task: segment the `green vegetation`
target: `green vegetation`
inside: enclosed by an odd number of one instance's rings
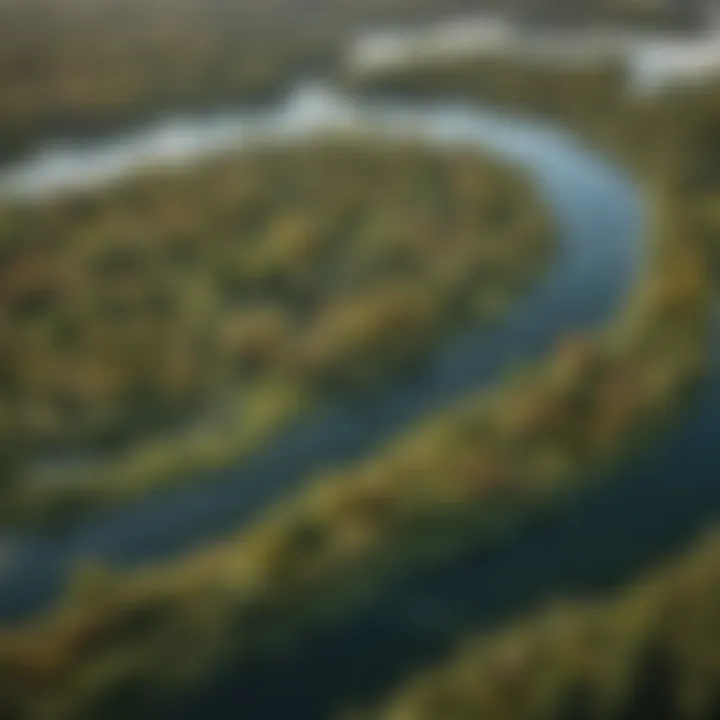
[[[312,404],[377,385],[418,364],[447,335],[462,325],[494,319],[545,265],[553,246],[553,225],[528,182],[517,172],[473,151],[440,152],[418,145],[338,137],[294,146],[259,149],[215,160],[191,170],[158,172],[100,192],[90,191],[36,205],[9,205],[0,209],[0,345],[3,363],[0,379],[0,407],[6,436],[29,463],[4,479],[3,515],[16,522],[32,513],[57,519],[234,460]],[[70,452],[90,462],[87,468],[63,468],[62,459]],[[59,456],[58,466],[38,467],[38,458]]]
[[[621,62],[590,58],[584,61],[572,63],[533,61],[507,54],[488,51],[476,56],[452,56],[415,61],[393,67],[344,73],[342,82],[352,92],[414,98],[438,98],[468,100],[522,114],[559,120],[586,139],[604,144],[615,141],[618,133],[625,137],[630,116],[637,100],[626,92],[627,86],[626,69]],[[647,144],[647,137],[642,139],[642,146]]]
[[[533,62],[501,52],[486,51],[476,56],[455,56],[423,58],[386,68],[378,67],[372,70],[347,71],[343,81],[355,92],[384,94],[394,97],[448,98],[478,101],[482,104],[491,103],[510,110],[553,116],[561,114],[565,121],[576,127],[584,120],[595,125],[614,122],[613,113],[625,100],[625,74],[623,66],[617,62],[591,59],[573,64],[563,64],[557,61]],[[599,115],[601,109],[608,111],[608,115]]]
[[[127,717],[138,710],[149,710],[193,686],[222,665],[237,662],[289,640],[306,627],[359,602],[413,566],[434,561],[467,542],[487,542],[587,486],[590,472],[619,459],[646,435],[669,423],[704,373],[712,288],[706,267],[717,254],[717,179],[713,175],[713,102],[701,100],[673,111],[665,99],[632,104],[618,91],[617,114],[596,116],[569,92],[538,108],[518,94],[513,106],[563,118],[610,147],[647,178],[653,224],[648,269],[627,311],[600,336],[566,339],[549,359],[510,378],[493,392],[473,397],[415,428],[366,463],[319,479],[239,536],[185,558],[135,574],[90,569],[80,575],[63,603],[48,615],[0,637],[0,674],[4,715],[14,720]],[[669,591],[642,592],[611,607],[561,613],[548,633],[543,620],[477,651],[491,679],[478,684],[478,701],[511,717],[549,717],[545,715],[513,715],[512,701],[547,701],[544,710],[572,703],[623,701],[628,698],[628,663],[640,657],[639,667],[650,675],[674,672],[682,709],[704,710],[716,685],[715,641],[708,647],[703,641],[717,638],[715,544],[702,563],[661,582]],[[441,677],[428,693],[429,702],[454,702],[455,682]],[[457,703],[476,701],[462,694]],[[565,72],[554,87],[563,88]]]
[[[553,509],[558,499],[584,487],[590,470],[617,458],[651,430],[666,424],[702,375],[707,334],[708,292],[702,237],[687,233],[684,209],[677,196],[658,191],[649,269],[628,311],[600,337],[565,340],[556,354],[537,367],[512,377],[494,392],[471,399],[416,428],[375,458],[354,469],[342,470],[320,480],[272,512],[252,530],[194,555],[136,574],[91,573],[80,578],[74,591],[56,611],[23,629],[7,633],[0,643],[0,667],[7,667],[14,691],[6,702],[11,717],[44,718],[51,706],[54,718],[99,717],[149,707],[198,681],[219,664],[235,662],[290,639],[303,628],[366,598],[413,566],[437,560],[468,541],[487,542],[530,517]],[[196,651],[186,662],[176,663],[178,642],[191,642]]]
[[[566,718],[659,718],[670,720],[717,717],[720,712],[719,599],[719,546],[717,534],[675,567],[635,586],[614,602],[563,606],[501,631],[495,637],[477,637],[442,667],[413,680],[379,711],[348,716],[394,720],[458,720],[481,717],[530,720]],[[640,174],[666,183],[666,205],[680,211],[677,228],[678,242],[699,244],[716,291],[720,280],[720,134],[720,88],[712,85],[687,93],[678,92],[640,100],[624,97],[618,84],[615,118],[597,113],[592,101],[578,114],[572,101],[569,111],[537,102],[532,94],[511,97],[512,106],[526,112],[555,113],[580,125],[588,136],[617,152]],[[487,78],[473,81],[473,70],[466,66],[460,76],[469,94],[486,98]],[[416,92],[415,70],[408,68],[406,78],[383,78],[397,90]],[[524,81],[530,83],[539,74],[536,68],[524,68]],[[437,79],[431,75],[427,82],[433,87]]]
[[[502,0],[271,0],[232,2],[215,0],[3,0],[0,13],[0,159],[25,153],[47,138],[101,134],[174,111],[191,112],[219,106],[272,100],[281,96],[299,75],[315,75],[335,66],[344,39],[370,25],[412,21],[488,9],[507,10]],[[598,0],[581,4],[554,0],[514,3],[519,15],[552,14],[557,17],[616,18],[646,26],[678,19],[685,11],[649,3],[641,7],[631,0]]]
[[[197,112],[225,106],[273,101],[286,95],[300,73],[312,75],[333,64],[337,50],[333,40],[308,33],[295,37],[257,37],[238,32],[236,27],[203,21],[139,23],[122,23],[113,27],[82,23],[17,30],[3,23],[0,13],[0,158],[9,159],[31,150],[48,139],[104,134],[174,112]]]
[[[418,64],[344,77],[345,84],[357,92],[428,98],[456,97],[473,100],[520,113],[559,121],[575,130],[586,140],[618,158],[639,177],[665,185],[675,205],[682,204],[689,235],[702,237],[715,280],[720,282],[720,243],[718,232],[717,201],[720,196],[719,158],[720,154],[720,89],[713,83],[684,90],[671,90],[656,95],[638,96],[628,92],[627,70],[621,63],[596,61],[569,66],[527,62],[517,58],[488,54],[475,58],[458,58]]]
[[[540,613],[490,637],[472,640],[444,665],[419,677],[390,700],[382,710],[350,717],[390,720],[474,720],[481,717],[502,720],[557,720],[561,718],[648,718],[668,720],[698,720],[716,717],[720,709],[720,537],[717,532],[676,564],[643,580],[608,602],[566,604]]]

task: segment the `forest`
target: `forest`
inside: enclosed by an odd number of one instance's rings
[[[1,211],[0,258],[3,376],[0,393],[9,443],[3,514],[17,523],[26,513],[62,519],[94,506],[116,502],[157,485],[185,479],[204,468],[227,464],[265,441],[309,406],[363,391],[420,366],[441,339],[468,325],[491,322],[511,309],[515,297],[540,276],[553,251],[553,222],[525,178],[515,170],[477,152],[443,153],[417,143],[395,143],[339,137],[288,148],[269,147],[227,156],[184,171],[157,171],[102,191],[87,190],[37,205],[8,205]],[[83,457],[85,467],[58,470],[58,459]],[[42,456],[55,460],[44,469]]]
[[[232,467],[295,420],[342,399],[359,400],[421,370],[426,360],[469,327],[491,327],[510,314],[561,253],[554,215],[526,172],[488,153],[344,133],[295,144],[258,146],[182,168],[153,170],[102,188],[70,192],[38,204],[4,202],[0,210],[0,409],[3,469],[0,510],[4,530],[53,532],[171,484],[200,481],[207,467]],[[711,345],[720,272],[720,86],[711,82],[694,91],[641,96],[629,93],[625,69],[613,61],[564,68],[500,56],[397,68],[362,77],[331,73],[354,97],[466,102],[559,125],[629,173],[642,193],[648,217],[643,270],[624,307],[600,329],[569,332],[546,354],[412,422],[367,455],[323,467],[244,527],[182,553],[132,570],[99,562],[80,563],[50,608],[0,629],[0,717],[9,720],[123,720],[129,716],[159,718],[223,674],[240,676],[385,595],[403,579],[447,563],[469,548],[491,553],[500,541],[573,511],[573,501],[612,482],[613,470],[667,438],[707,390],[715,361]],[[607,592],[550,603],[467,638],[446,657],[406,677],[388,696],[336,709],[339,717],[366,720],[539,720],[618,719],[707,720],[720,714],[720,586],[717,530],[697,527],[699,539]],[[10,100],[0,111],[0,143],[6,156],[21,155],[49,133],[96,135],[170,109],[269,101],[297,75],[333,64],[325,38],[278,53],[271,47],[221,42],[198,26],[160,42],[157,28],[139,29],[128,19],[117,40],[76,45],[61,33],[31,53],[24,42],[0,46],[0,89]],[[76,10],[92,25],[94,8],[79,2]]]
[[[695,204],[686,201],[677,177],[668,170],[668,182],[654,185],[655,198],[650,270],[625,312],[599,336],[564,340],[555,354],[497,387],[411,429],[394,445],[350,470],[323,477],[272,511],[247,532],[160,567],[134,574],[88,571],[55,612],[22,630],[9,633],[0,644],[0,667],[9,667],[9,712],[32,718],[46,704],[63,711],[58,717],[79,717],[160,705],[193,677],[196,682],[218,663],[242,665],[315,624],[381,592],[392,579],[414,567],[439,561],[469,542],[491,544],[498,533],[512,532],[533,517],[550,514],[561,499],[581,490],[590,479],[590,469],[609,464],[663,430],[690,399],[705,373],[711,286],[706,267],[714,233],[695,216]],[[188,631],[199,651],[181,667],[165,662]],[[709,109],[697,107],[695,120],[701,124]],[[681,134],[676,142],[698,137]],[[682,132],[674,123],[667,132]]]

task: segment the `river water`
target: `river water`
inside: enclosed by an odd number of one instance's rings
[[[246,143],[301,141],[318,133],[348,131],[417,138],[422,141],[487,148],[528,170],[555,214],[560,230],[560,248],[550,271],[499,324],[460,334],[415,375],[362,398],[339,403],[303,419],[237,467],[211,472],[192,486],[166,488],[112,510],[100,513],[62,532],[20,534],[5,538],[6,558],[0,578],[0,616],[7,622],[37,611],[52,598],[78,564],[96,559],[123,566],[135,566],[175,556],[240,528],[273,503],[299,488],[305,480],[324,468],[348,462],[369,454],[413,421],[498,378],[507,367],[543,354],[562,334],[606,322],[621,305],[642,264],[643,211],[639,195],[627,178],[567,135],[551,127],[461,105],[409,105],[353,100],[315,84],[301,87],[278,107],[181,120],[176,118],[119,138],[84,144],[52,145],[0,173],[0,191],[21,201],[33,201],[76,187],[110,182],[150,165],[187,163]]]
[[[179,555],[243,527],[272,504],[298,490],[313,473],[367,456],[419,418],[497,380],[508,367],[543,355],[563,334],[607,322],[622,306],[643,265],[644,212],[641,195],[630,179],[557,127],[460,104],[404,104],[347,98],[319,85],[305,85],[276,107],[182,119],[174,118],[114,139],[75,144],[53,144],[0,173],[0,193],[30,202],[73,187],[112,182],[147,165],[188,163],[239,145],[263,142],[300,142],[318,133],[348,131],[483,147],[525,168],[554,212],[560,229],[560,248],[550,270],[499,324],[460,333],[418,373],[360,399],[343,401],[303,419],[237,467],[210,472],[195,485],[166,488],[53,533],[39,531],[5,538],[6,558],[0,577],[0,617],[7,623],[46,607],[78,563],[98,559],[130,568]],[[186,720],[243,716],[254,720],[331,717],[337,708],[388,692],[402,677],[442,658],[468,631],[487,628],[561,596],[605,593],[687,545],[720,514],[720,442],[720,378],[716,375],[695,407],[669,435],[572,499],[552,517],[536,521],[490,549],[472,550],[450,563],[402,578],[378,600],[309,634],[283,655],[228,674],[171,712],[171,717]]]

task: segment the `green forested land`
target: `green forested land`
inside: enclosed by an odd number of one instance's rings
[[[0,414],[17,469],[5,477],[5,517],[38,510],[55,515],[132,494],[160,481],[177,479],[230,460],[261,441],[309,404],[365,390],[418,365],[439,342],[459,327],[496,318],[547,263],[554,244],[553,222],[521,174],[474,151],[440,152],[421,145],[342,138],[238,153],[188,170],[159,172],[105,189],[66,196],[37,205],[6,205],[0,209]],[[61,469],[67,455],[95,462],[86,470]],[[49,468],[37,467],[47,457]]]
[[[691,230],[682,194],[664,188],[655,199],[648,271],[625,314],[599,337],[569,339],[548,359],[489,393],[482,393],[416,427],[377,456],[318,480],[258,521],[251,530],[194,554],[137,574],[86,572],[56,611],[0,639],[0,666],[10,680],[6,704],[19,718],[43,718],[46,707],[53,707],[54,719],[84,717],[149,708],[204,677],[215,666],[251,657],[378,592],[408,569],[439,559],[468,542],[487,543],[526,520],[552,510],[558,500],[585,486],[591,472],[614,461],[673,417],[704,372],[710,290],[705,269],[706,235]],[[197,651],[186,663],[175,662],[177,643],[190,636]]]
[[[661,718],[665,720],[710,719],[720,714],[720,658],[718,654],[720,621],[720,549],[716,536],[690,552],[686,560],[628,590],[614,601],[566,605],[468,642],[450,662],[410,682],[379,711],[357,717],[381,717],[390,720],[458,720],[481,717],[524,720]],[[685,248],[697,242],[714,295],[720,280],[720,132],[720,87],[714,84],[642,98],[625,96],[622,81],[612,93],[614,114],[600,114],[593,98],[593,85],[580,90],[587,99],[578,109],[573,91],[562,100],[563,75],[511,63],[496,77],[483,77],[481,61],[452,68],[448,63],[428,73],[426,68],[410,68],[370,82],[375,88],[435,94],[452,87],[479,99],[510,104],[512,108],[561,118],[585,129],[586,136],[617,154],[639,174],[666,188],[665,207],[680,210],[676,227],[677,243]],[[551,104],[525,89],[540,81],[553,88]],[[502,78],[513,77],[523,90],[502,83]],[[678,477],[678,494],[683,492],[682,479]]]
[[[629,93],[627,71],[622,64],[602,61],[572,66],[561,66],[551,63],[533,63],[501,55],[416,63],[346,78],[348,85],[359,92],[421,97],[460,97],[522,113],[560,121],[576,130],[589,142],[619,158],[640,177],[665,186],[683,205],[690,234],[703,233],[715,277],[720,279],[717,200],[720,195],[720,86],[713,82],[646,95]]]
[[[485,397],[475,398],[407,434],[405,438],[357,468],[338,471],[273,512],[249,532],[190,557],[134,575],[87,571],[58,610],[0,638],[0,672],[6,716],[19,719],[124,717],[175,696],[220,663],[251,655],[381,589],[396,573],[479,536],[484,542],[528,515],[552,506],[557,495],[582,486],[588,470],[615,458],[633,442],[672,417],[704,371],[710,299],[709,259],[717,256],[717,186],[713,168],[716,93],[712,90],[680,108],[668,97],[630,104],[620,92],[614,115],[596,115],[570,91],[563,102],[564,72],[556,85],[544,75],[553,102],[524,102],[522,92],[514,96],[514,106],[563,118],[618,153],[654,186],[652,254],[648,272],[626,314],[602,336],[565,341],[556,355]],[[658,584],[672,589],[648,591],[609,607],[564,610],[554,616],[550,637],[534,621],[476,651],[492,679],[477,683],[480,701],[513,717],[550,717],[554,715],[512,714],[514,707],[535,714],[569,701],[568,717],[586,717],[587,703],[628,702],[629,662],[652,679],[657,672],[668,695],[660,709],[672,711],[674,701],[684,714],[668,717],[703,717],[716,689],[716,546],[703,559]],[[441,674],[439,707],[447,713],[437,716],[432,678],[426,707],[422,689],[417,712],[455,720],[451,712],[475,700]],[[537,637],[543,660],[533,655]],[[178,650],[193,645],[192,657]],[[471,660],[468,677],[478,672]],[[587,92],[578,79],[580,98]]]

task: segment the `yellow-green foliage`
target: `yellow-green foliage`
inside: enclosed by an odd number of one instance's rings
[[[5,713],[22,720],[103,717],[123,699],[125,716],[181,691],[219,665],[278,644],[309,624],[379,591],[395,574],[470,540],[489,542],[501,530],[552,505],[558,496],[585,485],[590,470],[619,457],[639,437],[669,420],[704,371],[709,310],[709,285],[705,267],[712,240],[685,185],[670,170],[653,178],[657,185],[651,206],[654,222],[648,269],[627,312],[602,335],[565,340],[551,357],[488,394],[475,397],[420,426],[364,464],[319,479],[241,535],[189,557],[138,574],[87,574],[56,611],[0,638],[0,665],[6,678]],[[599,703],[624,698],[635,651],[661,630],[660,659],[677,673],[683,708],[702,709],[716,678],[715,644],[693,646],[693,639],[716,636],[714,595],[706,593],[705,577],[716,576],[714,564],[705,564],[713,573],[682,571],[668,583],[671,588],[689,587],[690,612],[679,612],[686,626],[663,614],[664,602],[630,601],[619,610],[580,610],[555,616],[553,632],[541,631],[542,660],[534,656],[534,624],[491,646],[493,682],[478,683],[499,712],[532,698],[540,712],[550,713],[568,690],[564,678],[586,680]],[[178,639],[188,646],[190,637],[195,652],[178,664]],[[622,138],[623,124],[609,135]],[[674,142],[668,125],[664,142]]]
[[[219,18],[167,18],[157,21],[113,22],[112,18],[73,21],[66,19],[44,24],[42,15],[33,16],[31,27],[16,28],[0,13],[0,157],[12,157],[31,150],[39,143],[50,138],[103,133],[172,112],[194,112],[213,107],[272,101],[287,92],[298,72],[314,72],[332,62],[336,51],[334,42],[318,36],[257,36],[233,24],[223,25]]]
[[[0,209],[0,409],[8,426],[6,433],[31,461],[44,451],[73,449],[102,461],[104,451],[113,451],[111,467],[18,474],[16,504],[8,502],[6,514],[27,507],[68,508],[66,502],[90,503],[139,490],[154,482],[222,462],[268,435],[306,403],[374,385],[418,362],[441,338],[462,324],[489,318],[501,311],[496,298],[512,299],[544,265],[552,248],[552,223],[521,174],[475,152],[443,153],[421,146],[336,138],[289,147],[255,149],[185,171],[160,171],[102,191],[90,191],[35,205],[8,205]]]
[[[530,62],[524,57],[488,52],[475,57],[449,56],[443,59],[420,60],[397,66],[347,74],[344,80],[353,90],[399,96],[413,96],[472,100],[522,112],[562,118],[585,133],[616,122],[616,114],[625,105],[625,70],[620,63],[602,60],[573,63]]]
[[[22,718],[48,718],[46,707],[53,707],[53,720],[88,716],[110,706],[124,687],[129,707],[145,707],[202,676],[212,667],[275,645],[329,613],[339,612],[375,592],[399,572],[441,556],[467,541],[488,542],[511,525],[552,505],[558,495],[583,486],[589,470],[618,457],[638,437],[668,421],[703,371],[708,304],[701,239],[683,234],[681,205],[661,195],[655,207],[656,219],[649,270],[624,318],[599,337],[564,340],[558,351],[539,366],[430,420],[363,464],[322,478],[259,521],[254,528],[217,546],[142,573],[102,577],[89,592],[87,579],[53,614],[0,639],[0,664],[13,679],[7,710]],[[185,663],[166,662],[189,631],[198,652]]]
[[[562,121],[580,132],[586,138],[617,155],[641,177],[671,186],[670,194],[682,196],[683,212],[689,235],[703,237],[711,268],[716,278],[720,276],[720,226],[716,201],[720,193],[720,133],[720,87],[717,83],[647,95],[634,95],[628,91],[629,79],[626,66],[604,60],[565,66],[528,62],[522,59],[490,54],[475,58],[453,58],[442,61],[421,62],[346,78],[346,82],[357,90],[424,97],[460,97]]]

